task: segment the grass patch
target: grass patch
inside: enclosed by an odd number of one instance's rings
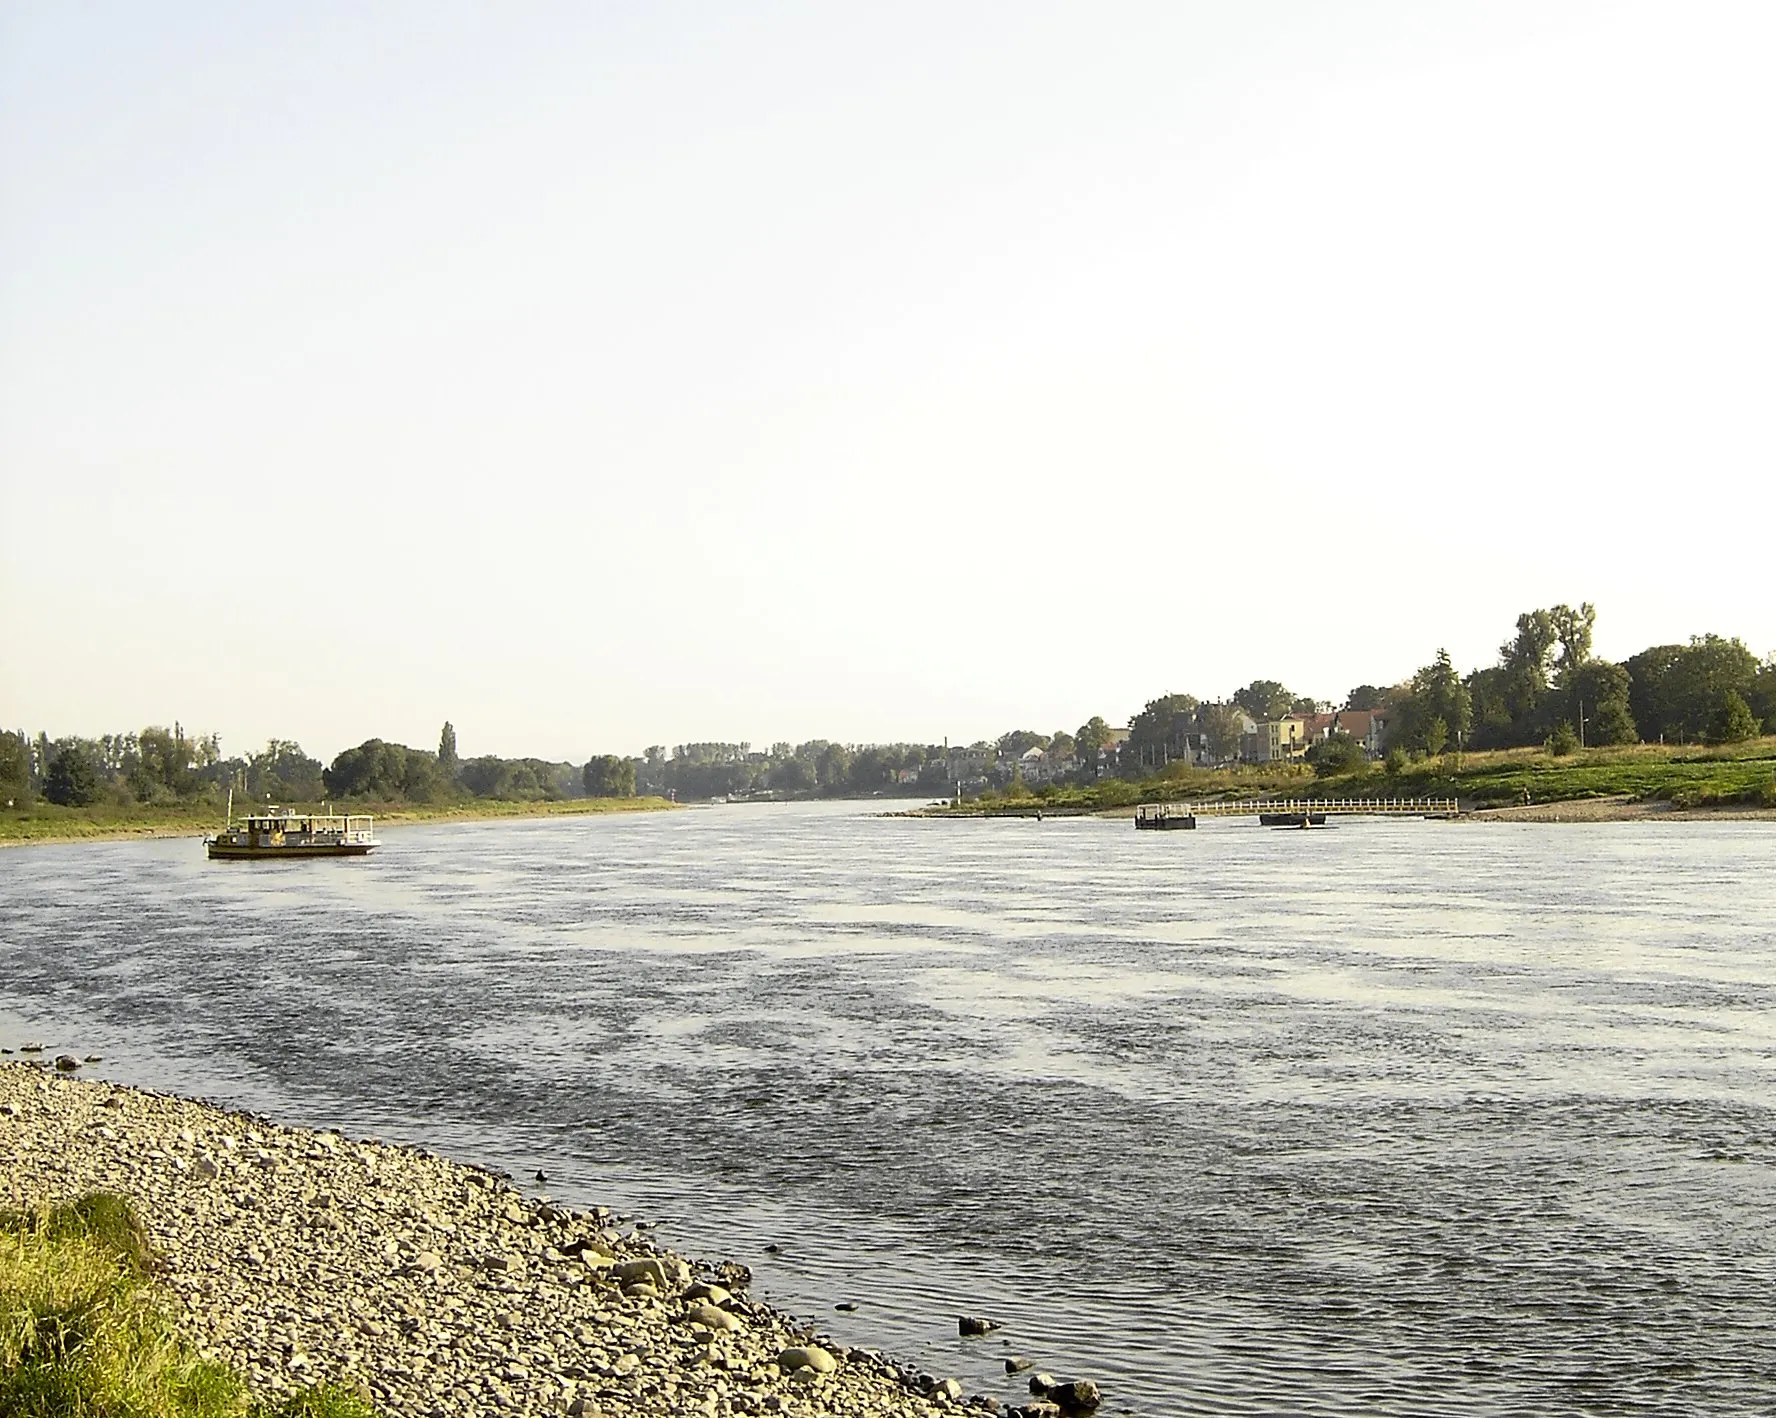
[[[0,1212],[0,1413],[9,1418],[373,1418],[371,1407],[354,1393],[334,1387],[306,1390],[270,1406],[252,1402],[241,1379],[225,1366],[202,1358],[176,1333],[149,1278],[154,1261],[145,1230],[124,1198],[97,1192],[61,1206]]]

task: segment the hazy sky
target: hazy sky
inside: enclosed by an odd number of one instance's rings
[[[370,734],[428,746],[450,717],[465,751],[580,758],[702,738],[961,739],[1126,716],[1161,691],[1220,695],[1261,674],[1322,697],[1406,675],[1445,644],[1463,668],[1491,660],[1521,609],[1591,599],[1605,655],[1712,629],[1775,649],[1776,297],[1775,6],[1671,3],[879,5],[13,4],[0,8],[0,724],[88,734],[180,719],[239,752],[276,733],[325,756]]]

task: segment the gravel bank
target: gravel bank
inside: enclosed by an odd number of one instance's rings
[[[165,1262],[163,1276],[188,1334],[204,1352],[232,1364],[266,1396],[325,1380],[357,1385],[386,1413],[427,1418],[488,1413],[611,1415],[927,1415],[1008,1410],[901,1368],[869,1350],[847,1349],[747,1296],[743,1268],[697,1266],[620,1227],[608,1210],[575,1213],[527,1196],[497,1175],[413,1149],[281,1126],[178,1097],[59,1075],[41,1063],[0,1062],[0,1204],[27,1205],[104,1189],[130,1196]],[[1052,1403],[1034,1402],[1009,1413],[1054,1414]]]

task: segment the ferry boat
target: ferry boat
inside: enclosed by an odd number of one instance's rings
[[[374,835],[371,815],[315,814],[274,807],[244,816],[239,824],[233,822],[231,797],[228,821],[223,831],[204,840],[210,859],[286,859],[368,855],[379,843]]]

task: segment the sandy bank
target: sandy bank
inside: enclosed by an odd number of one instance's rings
[[[796,1320],[748,1298],[743,1267],[699,1265],[665,1251],[606,1211],[574,1212],[526,1195],[498,1176],[414,1149],[294,1128],[180,1098],[59,1075],[38,1064],[0,1061],[0,1205],[26,1206],[104,1189],[129,1196],[149,1229],[184,1330],[204,1352],[232,1364],[267,1396],[327,1379],[360,1386],[382,1412],[428,1418],[486,1413],[648,1415],[927,1415],[1001,1409],[991,1397],[971,1399],[868,1351],[840,1346]],[[1018,1412],[1056,1414],[1054,1404],[1033,1402]]]
[[[1588,822],[1700,822],[1745,820],[1776,821],[1776,809],[1733,806],[1683,809],[1661,801],[1637,801],[1622,795],[1482,809],[1465,814],[1463,819],[1478,821],[1513,821],[1573,823]]]

